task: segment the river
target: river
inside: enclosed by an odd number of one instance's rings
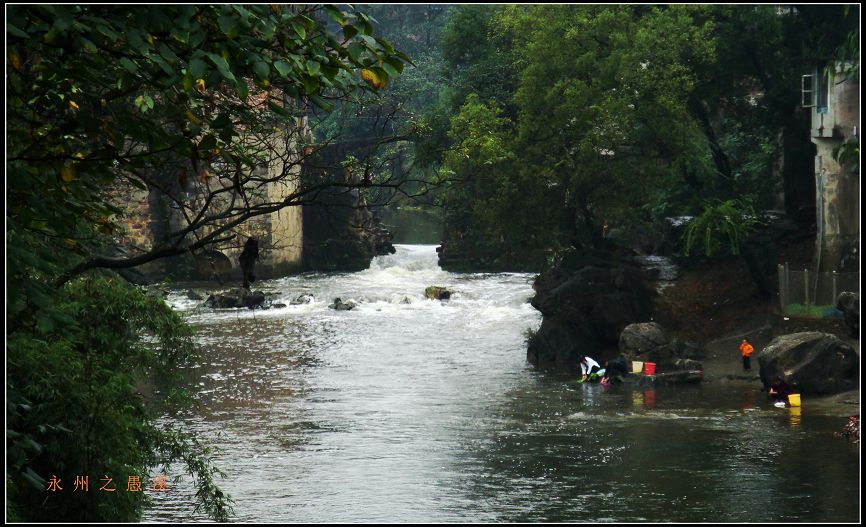
[[[859,446],[831,437],[843,424],[839,418],[810,413],[807,402],[801,411],[773,408],[752,385],[709,383],[699,386],[646,390],[630,385],[608,387],[576,384],[573,379],[535,372],[525,359],[525,331],[539,327],[541,317],[530,305],[532,274],[451,274],[438,269],[434,246],[400,245],[396,254],[376,258],[367,271],[356,273],[305,274],[257,284],[262,290],[278,292],[284,304],[304,293],[314,297],[311,303],[261,311],[200,309],[177,288],[167,299],[196,326],[203,359],[190,373],[197,385],[194,408],[173,419],[220,449],[216,464],[229,476],[220,485],[234,498],[237,522],[540,522],[547,521],[686,522],[859,521]],[[192,483],[184,481],[157,495],[144,519],[151,521],[196,521]],[[448,302],[423,299],[425,286],[444,285],[457,292]],[[353,311],[336,311],[327,307],[335,297],[360,302]]]

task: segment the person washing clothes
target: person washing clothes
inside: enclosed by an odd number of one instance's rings
[[[582,376],[581,380],[585,381],[589,379],[591,375],[596,374],[601,370],[599,363],[587,356],[583,356],[580,360],[580,363]]]
[[[604,376],[601,381],[602,383],[619,382],[623,382],[623,378],[629,374],[627,362],[622,356],[606,361],[604,370],[605,372]]]
[[[795,392],[790,387],[780,376],[776,376],[771,383],[768,389],[768,397],[776,403],[782,403],[786,405],[788,404],[788,395]]]

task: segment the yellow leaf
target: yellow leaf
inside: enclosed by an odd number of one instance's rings
[[[199,92],[204,92],[205,90],[205,83],[204,79],[198,79],[196,82],[196,87]]]
[[[70,100],[69,103],[70,107],[74,110],[79,110],[80,108],[78,104],[74,101]]]
[[[360,73],[361,74],[361,78],[371,86],[377,89],[384,87],[386,83],[373,71],[368,69],[362,69]]]
[[[197,125],[201,123],[201,119],[200,119],[194,115],[191,111],[187,111],[186,114],[187,119],[193,124]]]
[[[15,70],[20,72],[21,66],[21,61],[19,56],[16,51],[12,50],[9,54],[9,59],[11,64]]]
[[[153,45],[155,40],[153,36],[149,34],[148,34],[146,38],[146,39],[150,45]]]
[[[65,166],[60,170],[61,177],[64,182],[69,183],[73,180],[75,172],[71,166]]]

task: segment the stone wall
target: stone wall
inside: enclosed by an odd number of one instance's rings
[[[233,229],[234,239],[222,242],[195,253],[159,260],[136,269],[151,279],[161,279],[169,275],[181,279],[215,280],[221,282],[239,279],[241,274],[238,258],[248,237],[255,237],[259,242],[259,259],[256,266],[256,276],[262,279],[278,277],[302,270],[303,254],[302,206],[290,206],[276,212],[254,217]],[[182,229],[189,224],[176,204],[164,193],[156,189],[142,190],[131,186],[116,188],[112,193],[114,202],[125,210],[121,232],[116,233],[117,246],[128,255],[140,254],[149,250],[167,233]],[[286,156],[286,149],[293,147],[295,141],[289,141],[287,146],[273,148],[270,162],[257,169],[258,175],[272,179],[280,177],[279,181],[269,182],[257,190],[248,189],[244,192],[251,205],[281,202],[297,190],[300,184],[300,157]],[[200,199],[195,190],[196,183],[178,184],[171,176],[160,174],[155,177],[171,182],[173,189],[184,200]],[[232,194],[225,194],[213,204],[216,208],[228,206]],[[206,236],[218,227],[220,223],[196,231],[197,237]],[[271,141],[272,145],[287,144],[280,141]]]

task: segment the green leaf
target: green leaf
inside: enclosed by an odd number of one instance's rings
[[[270,66],[266,62],[262,61],[258,61],[254,63],[254,70],[259,79],[268,79],[270,72]]]
[[[341,26],[345,24],[345,15],[339,9],[332,5],[325,5],[324,7],[328,16],[337,23],[341,25]]]
[[[218,24],[221,30],[227,37],[232,38],[236,37],[238,34],[238,27],[237,29],[238,20],[232,16],[223,15],[218,18]]]
[[[286,78],[292,70],[292,68],[289,64],[281,60],[273,62],[274,70],[275,68],[281,77]]]
[[[317,79],[306,74],[301,74],[301,80],[304,86],[305,92],[308,94],[313,94],[317,92],[319,88],[319,83]]]
[[[354,42],[348,46],[347,51],[351,59],[357,63],[360,60],[361,56],[365,49],[363,45],[357,42]]]
[[[137,74],[138,68],[136,64],[129,59],[124,57],[118,61],[120,65],[130,73],[133,74]]]
[[[199,48],[201,45],[207,38],[208,34],[204,31],[199,30],[192,34],[189,41],[189,47],[195,49]]]
[[[350,39],[356,35],[358,34],[358,29],[352,25],[345,25],[343,28],[343,34],[345,39]]]
[[[310,75],[317,75],[319,72],[321,67],[320,63],[314,60],[309,60],[306,64],[306,68]]]
[[[291,117],[291,113],[285,108],[277,104],[272,101],[268,101],[268,105],[269,109],[276,113],[285,117]]]
[[[293,21],[291,25],[296,34],[302,39],[306,39],[306,31],[304,27],[304,26],[297,22]]]
[[[203,60],[196,58],[190,60],[189,65],[189,71],[191,75],[194,80],[200,79],[204,79],[207,74],[207,64]]]
[[[321,97],[317,95],[310,95],[310,99],[313,103],[315,105],[325,111],[328,112],[332,111],[333,105],[325,100]]]
[[[384,62],[381,67],[390,77],[397,77],[399,74],[394,67],[390,66],[392,65],[387,62]]]
[[[214,149],[217,145],[217,140],[215,136],[211,134],[207,134],[209,135],[204,136],[200,142],[198,146],[199,150],[205,151]]]
[[[233,74],[230,69],[227,61],[221,56],[211,52],[208,52],[207,55],[215,66],[224,79],[232,82],[236,82],[236,78]]]
[[[245,80],[241,79],[242,80],[236,80],[235,84],[237,93],[241,99],[246,99],[248,95],[249,89]]]
[[[30,468],[28,467],[25,472],[22,473],[22,476],[36,489],[40,491],[44,491],[46,487],[45,485],[47,480],[46,480],[40,476]]]
[[[181,61],[178,56],[170,49],[171,48],[162,41],[159,46],[159,51],[161,56],[172,64],[176,64]]]
[[[393,67],[397,72],[398,74],[403,72],[405,66],[404,62],[398,59],[391,57],[387,57],[383,61]]]
[[[7,33],[11,34],[18,37],[23,38],[29,39],[30,35],[22,30],[7,22],[6,26],[7,30]]]

